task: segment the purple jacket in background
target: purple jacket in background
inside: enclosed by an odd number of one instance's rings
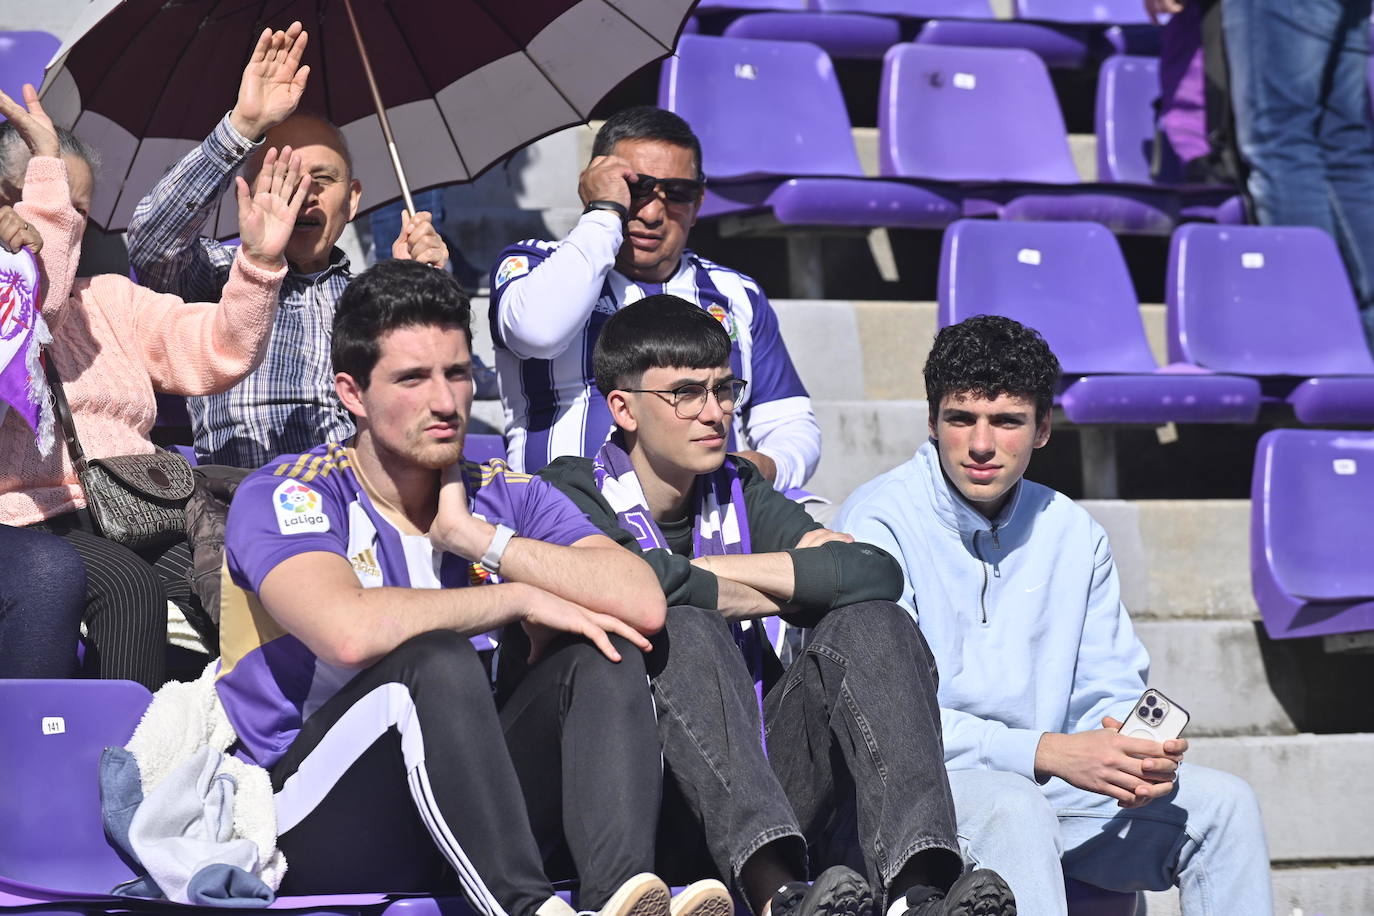
[[[1200,5],[1196,2],[1186,3],[1182,12],[1173,16],[1163,28],[1159,66],[1161,95],[1158,126],[1183,164],[1206,155],[1211,151],[1207,136],[1204,63],[1203,58]]]

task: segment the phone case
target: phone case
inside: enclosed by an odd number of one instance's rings
[[[1138,737],[1161,742],[1179,737],[1190,719],[1189,712],[1152,687],[1144,692],[1122,725],[1120,733],[1130,737]]]

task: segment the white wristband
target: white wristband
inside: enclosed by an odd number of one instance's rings
[[[492,574],[499,574],[502,557],[511,539],[516,536],[516,532],[511,528],[502,524],[498,524],[491,543],[479,561],[480,566]]]

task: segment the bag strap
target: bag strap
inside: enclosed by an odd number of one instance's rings
[[[54,405],[63,433],[69,455],[77,472],[84,473],[88,464],[76,432],[74,421],[61,381],[56,369],[48,347],[42,347],[42,358]]]

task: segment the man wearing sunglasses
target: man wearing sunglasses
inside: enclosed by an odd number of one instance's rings
[[[1014,915],[1011,893],[997,873],[979,869],[962,876],[952,800],[944,765],[934,663],[917,627],[896,603],[904,583],[895,560],[883,551],[816,524],[804,509],[771,488],[751,460],[726,454],[728,429],[748,387],[731,366],[732,342],[719,323],[691,302],[658,293],[624,307],[604,323],[593,353],[594,377],[617,429],[592,458],[562,457],[538,475],[557,486],[607,535],[648,562],[658,576],[669,605],[665,625],[647,658],[664,761],[664,797],[657,868],[670,882],[688,881],[713,871],[733,886],[757,916],[870,916],[876,898],[887,916]],[[795,625],[813,627],[807,648],[785,670],[767,641],[762,618],[780,614]],[[808,854],[816,883],[804,884]],[[864,877],[844,866],[863,862]]]
[[[592,392],[590,355],[604,321],[621,308],[648,295],[665,292],[681,296],[717,318],[732,341],[731,364],[737,377],[748,383],[727,430],[731,448],[747,456],[779,491],[801,486],[811,475],[820,457],[820,432],[806,391],[796,373],[779,332],[776,315],[754,279],[704,259],[685,247],[704,195],[700,143],[685,121],[671,112],[646,106],[624,110],[607,120],[595,138],[591,161],[580,177],[579,193],[586,210],[563,242],[522,241],[504,250],[492,274],[490,316],[506,424],[506,443],[512,467],[532,473],[560,455],[593,456],[613,427],[606,404]]]

